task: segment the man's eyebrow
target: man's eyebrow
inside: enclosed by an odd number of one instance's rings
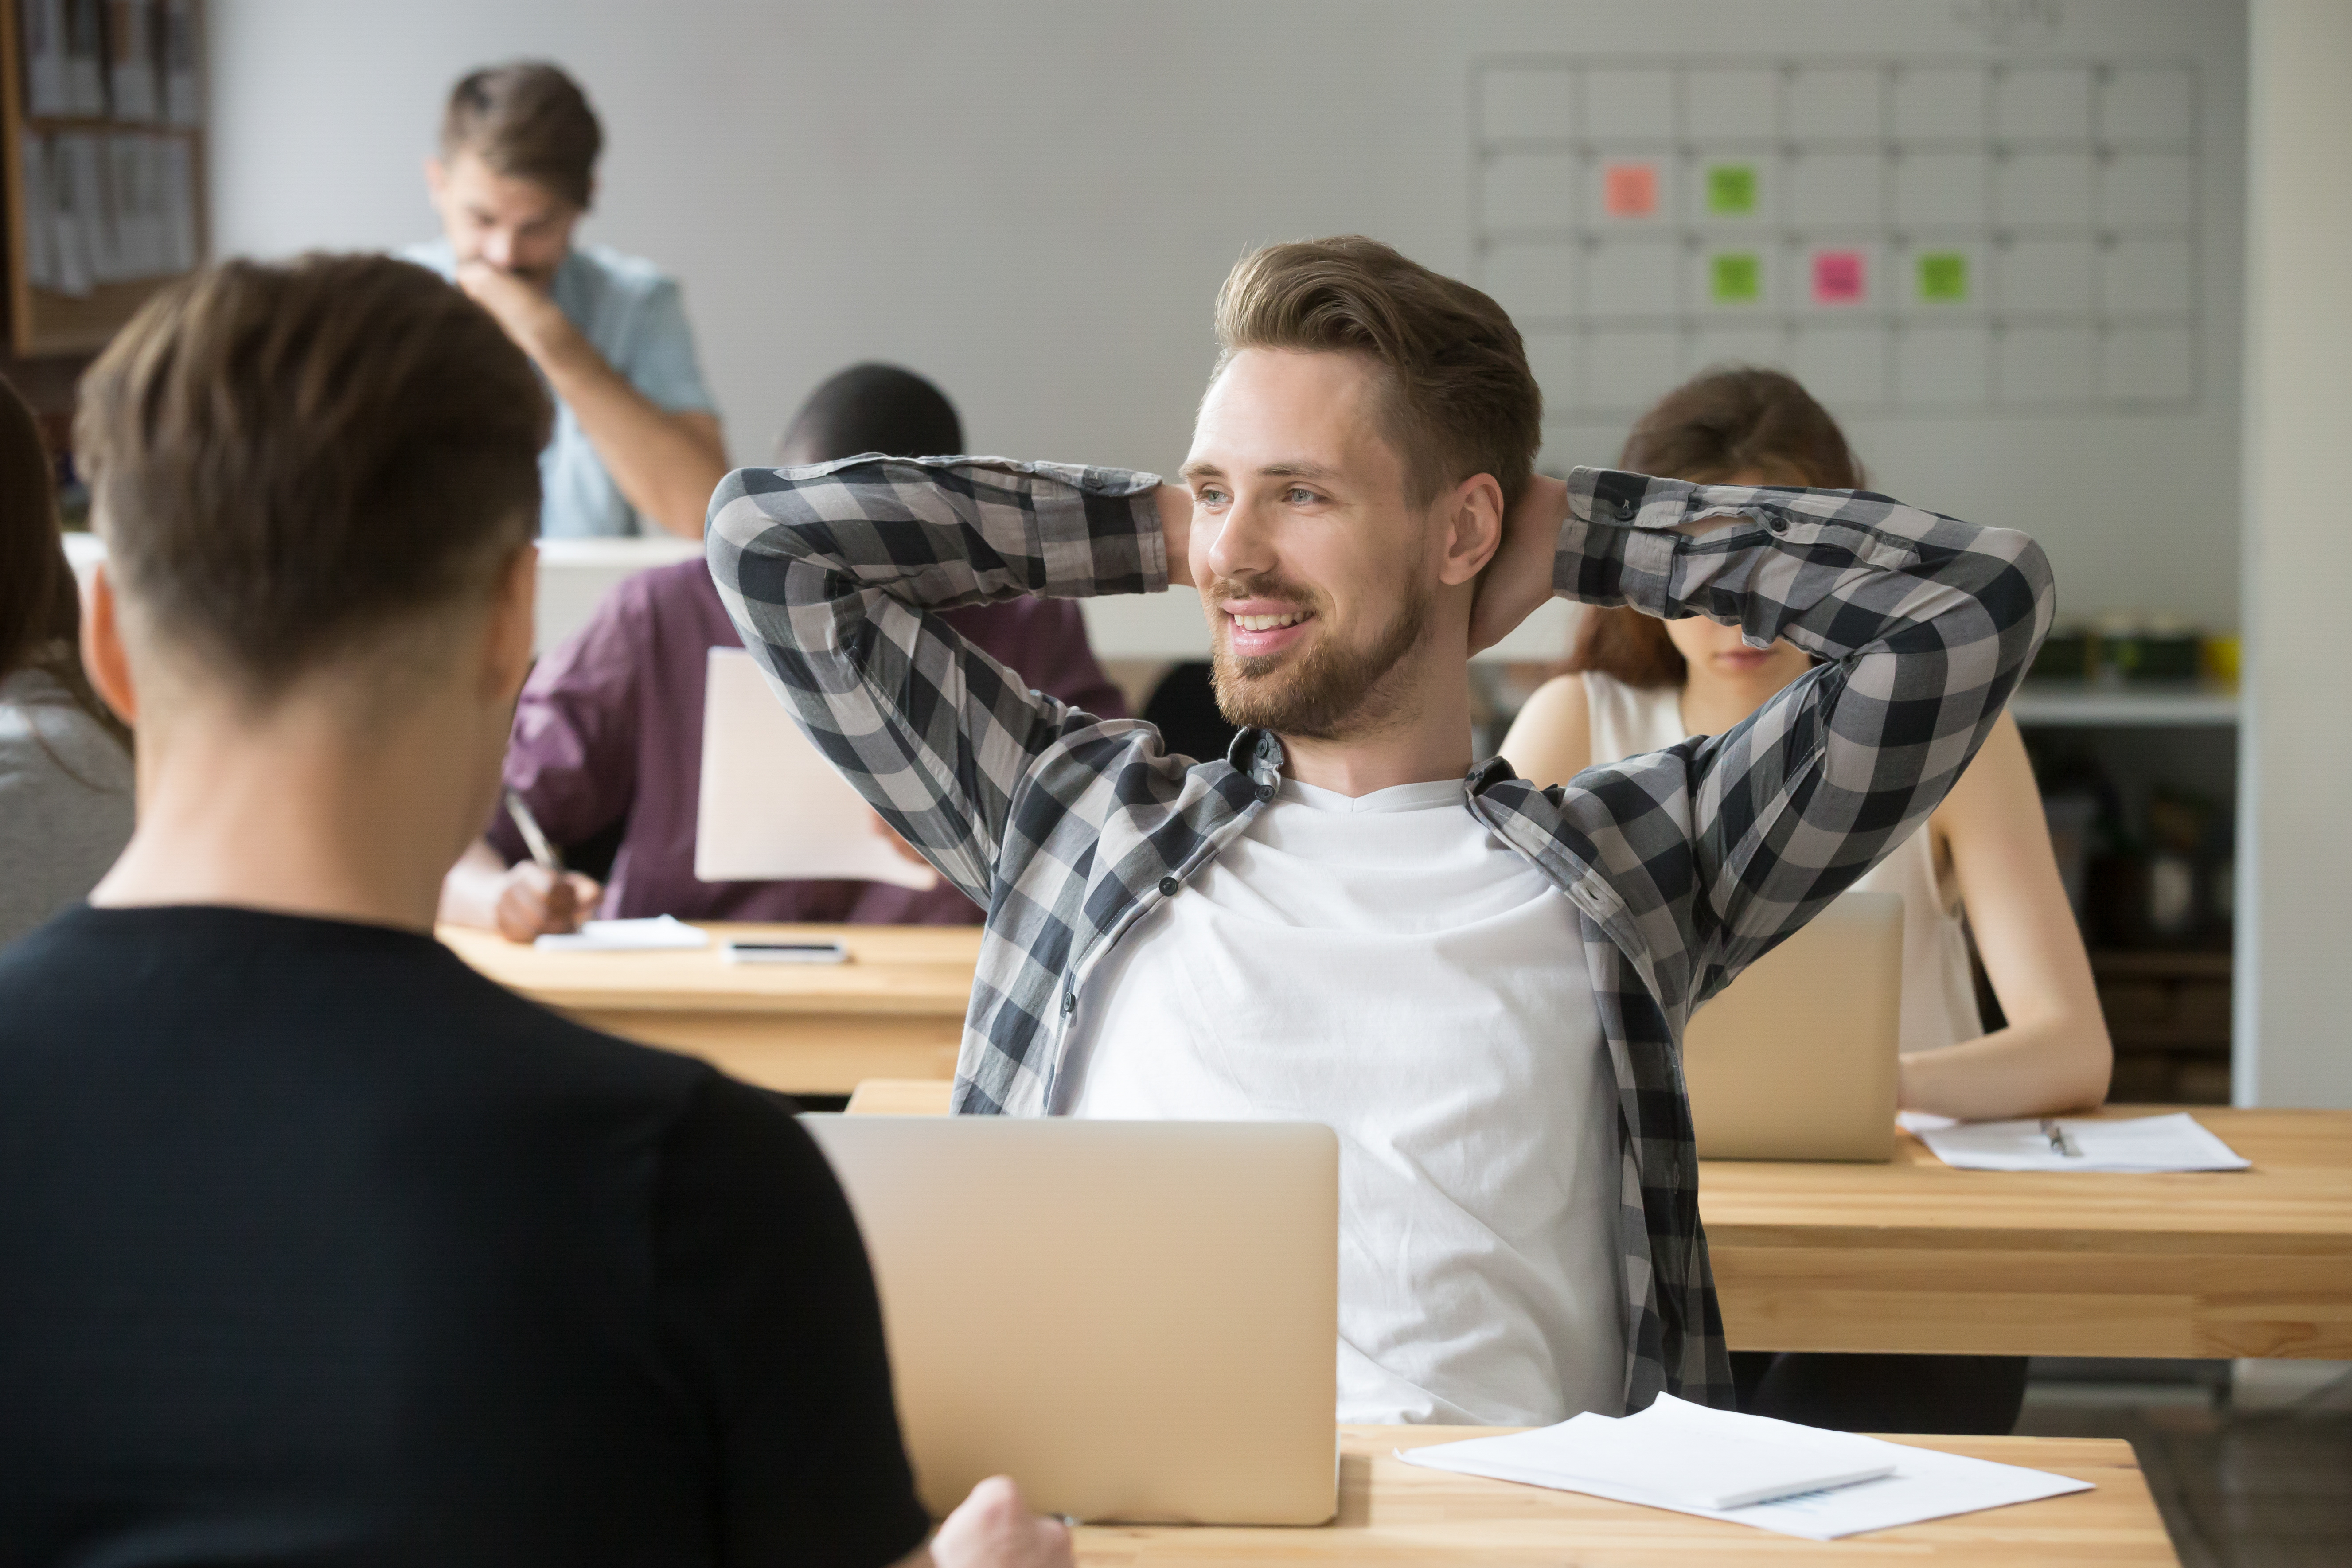
[[[1339,470],[1332,467],[1303,460],[1295,460],[1264,465],[1253,471],[1258,476],[1269,478],[1332,480],[1339,477]],[[1205,461],[1193,461],[1186,464],[1180,472],[1188,479],[1214,478],[1221,479],[1226,476],[1219,465]]]

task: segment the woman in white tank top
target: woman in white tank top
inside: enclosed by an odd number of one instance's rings
[[[1900,894],[1906,906],[1898,1100],[1903,1107],[1974,1120],[2028,1116],[2100,1104],[2111,1072],[2111,1050],[2084,947],[2060,882],[2037,790],[2015,722],[2004,715],[1931,819],[1856,884]],[[1728,730],[1811,667],[1808,656],[1785,641],[1752,649],[1737,628],[1697,618],[1664,623],[1623,608],[1585,611],[1569,668],[1531,697],[1501,748],[1517,773],[1541,786],[1564,783],[1585,769]],[[2025,1390],[2024,1357],[1744,1352],[1731,1356],[1740,1409],[1752,1413],[1848,1431],[2000,1434],[2012,1429]],[[1791,378],[1776,372],[1736,368],[1706,374],[1672,393],[1633,426],[1619,468],[1705,482],[1862,489],[1862,474],[1834,422]],[[1969,957],[1969,925],[2007,1023],[1987,1036],[1977,1008]]]
[[[1932,819],[1857,885],[1899,893],[1906,904],[1899,1098],[1902,1107],[1973,1120],[2031,1116],[2094,1106],[2104,1100],[2113,1058],[2085,952],[2058,877],[2038,792],[2014,721],[2004,716]],[[1520,775],[1540,785],[1564,783],[1580,770],[1671,745],[1691,734],[1721,734],[1811,666],[1806,654],[1786,642],[1751,649],[1738,628],[1698,618],[1664,622],[1619,609],[1586,611],[1569,668],[1533,695],[1500,748]],[[1861,474],[1834,423],[1793,380],[1772,371],[1713,372],[1675,391],[1634,426],[1621,467],[1705,482],[1861,489]],[[1987,1036],[1977,1008],[1969,954],[1970,930],[2007,1023]]]

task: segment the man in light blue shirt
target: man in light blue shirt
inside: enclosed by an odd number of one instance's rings
[[[599,246],[573,246],[572,232],[593,201],[602,129],[579,86],[551,64],[523,63],[473,71],[454,88],[444,117],[439,153],[426,162],[427,182],[445,237],[401,253],[455,282],[492,314],[543,375],[557,403],[553,435],[541,454],[541,537],[618,536],[661,531],[698,540],[709,497],[729,467],[717,413],[704,384],[677,284],[650,263]]]

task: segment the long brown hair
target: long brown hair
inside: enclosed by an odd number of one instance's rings
[[[51,676],[72,701],[127,748],[130,733],[99,698],[82,668],[79,651],[79,607],[78,585],[65,551],[55,504],[54,468],[33,414],[13,384],[0,377],[0,679],[29,668]]]
[[[1743,471],[1761,471],[1773,482],[1837,489],[1863,489],[1864,473],[1836,422],[1795,379],[1780,371],[1734,366],[1705,373],[1669,393],[1635,423],[1620,455],[1619,468],[1700,483],[1720,483]],[[1598,671],[1637,688],[1680,687],[1687,678],[1687,665],[1659,620],[1627,606],[1586,611],[1563,672]]]

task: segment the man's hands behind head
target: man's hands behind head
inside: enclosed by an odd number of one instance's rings
[[[1473,655],[1498,643],[1555,594],[1552,576],[1561,527],[1567,516],[1566,482],[1538,474],[1504,519],[1501,542],[1479,578],[1470,625],[1470,648]]]

